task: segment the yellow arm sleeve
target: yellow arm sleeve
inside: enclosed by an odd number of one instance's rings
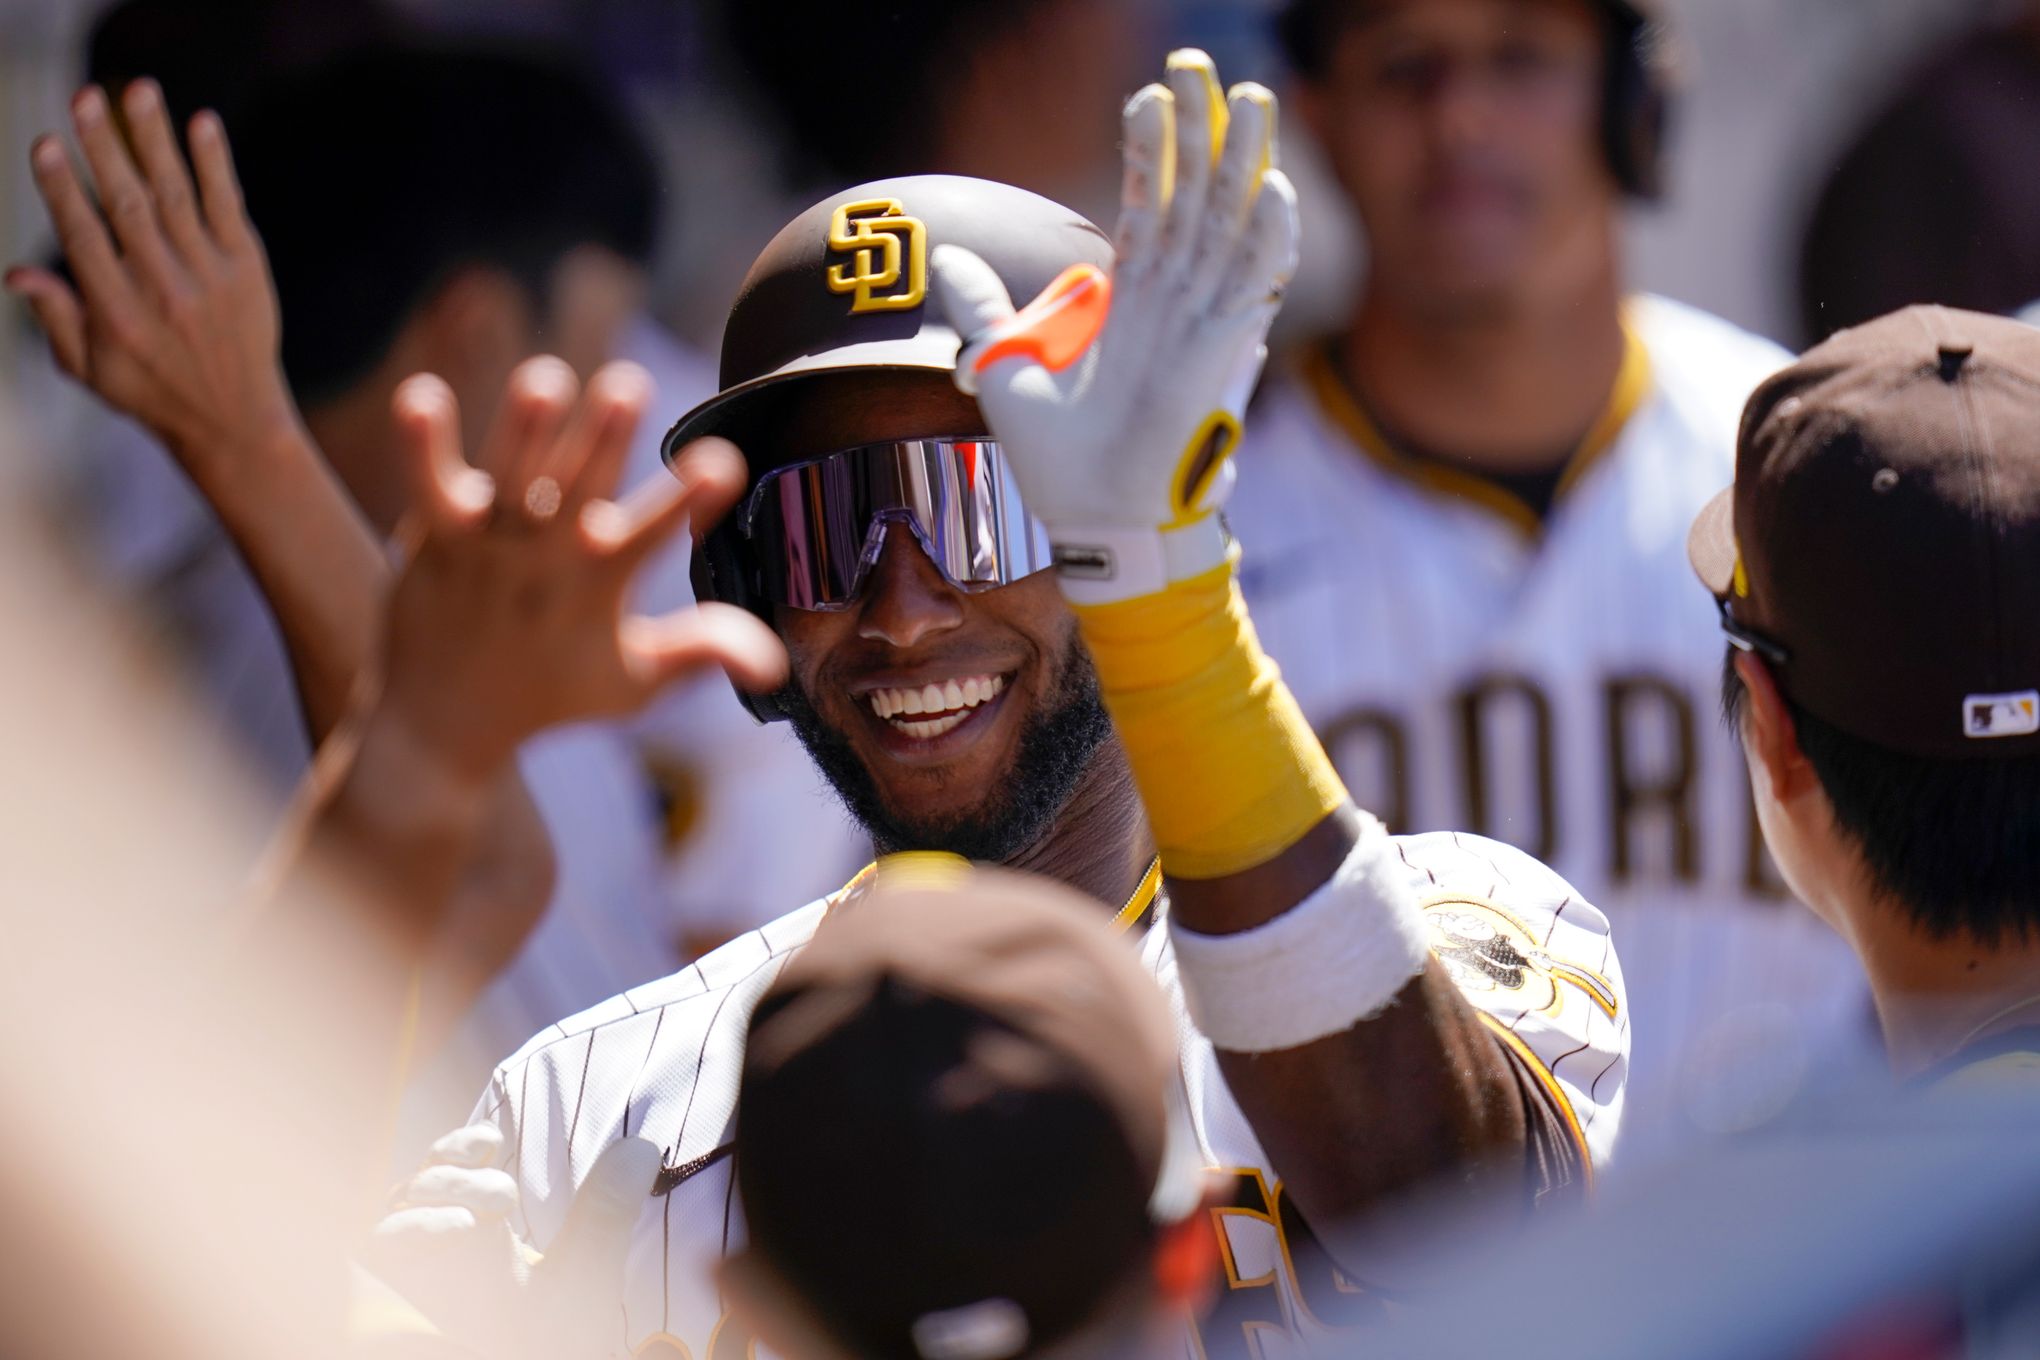
[[[1095,660],[1103,695],[1125,749],[1154,833],[1164,870],[1176,878],[1209,879],[1238,873],[1275,859],[1344,802],[1348,794],[1273,663],[1261,649],[1237,585],[1235,549],[1224,566],[1135,600],[1075,608],[1080,627]]]

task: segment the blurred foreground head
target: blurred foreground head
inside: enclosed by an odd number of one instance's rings
[[[586,377],[611,356],[621,330],[639,306],[656,230],[658,190],[653,163],[626,111],[585,71],[548,55],[421,43],[359,48],[252,94],[230,125],[249,210],[269,252],[283,317],[283,363],[293,391],[355,494],[378,522],[394,518],[397,479],[350,468],[319,422],[358,410],[382,426],[395,385],[416,371],[436,372],[455,388],[474,447],[513,367],[536,352],[556,353]]]
[[[952,857],[914,855],[882,862],[875,887],[830,918],[762,1000],[752,1019],[738,1106],[735,1163],[751,1244],[727,1271],[762,1340],[801,1360],[840,1355],[928,1360],[989,1360],[1049,1354],[1140,1355],[1171,1332],[1172,1309],[1201,1286],[1209,1259],[1196,1166],[1171,1155],[1167,1098],[1175,1067],[1174,1031],[1160,991],[1092,900],[1035,876],[970,868]]]
[[[1365,225],[1371,261],[1370,287],[1397,289],[1412,307],[1458,311],[1564,291],[1575,274],[1603,267],[1612,252],[1617,210],[1624,196],[1653,198],[1662,190],[1662,149],[1670,95],[1669,49],[1651,3],[1640,0],[1290,0],[1279,21],[1283,45],[1300,82],[1295,103]]]

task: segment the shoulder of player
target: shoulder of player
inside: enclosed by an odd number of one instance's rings
[[[1538,859],[1513,846],[1472,833],[1444,831],[1391,837],[1391,844],[1421,905],[1431,910],[1457,903],[1481,903],[1508,914],[1545,921],[1561,919],[1570,927],[1601,935],[1607,932],[1606,918],[1565,878]]]
[[[1718,419],[1725,411],[1731,421],[1738,420],[1743,405],[1756,385],[1791,361],[1791,353],[1780,345],[1699,308],[1658,295],[1642,294],[1629,298],[1625,315],[1649,353],[1655,386],[1663,397]]]
[[[730,991],[763,978],[769,981],[770,965],[806,943],[826,911],[829,899],[820,899],[761,927],[736,937],[678,972],[622,993],[543,1029],[497,1068],[499,1075],[544,1056],[557,1045],[601,1029],[634,1024],[659,1023],[659,1013],[692,1001]],[[721,1009],[710,1007],[706,1016],[721,1015]]]

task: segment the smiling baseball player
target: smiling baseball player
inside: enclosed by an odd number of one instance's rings
[[[1394,837],[1356,808],[1252,634],[1217,509],[1231,486],[1230,452],[1296,246],[1293,190],[1271,163],[1274,100],[1257,85],[1222,94],[1208,58],[1188,51],[1127,105],[1125,202],[1116,243],[1055,204],[1004,186],[939,176],[886,181],[837,194],[798,217],[769,245],[743,286],[725,338],[721,395],[681,420],[668,445],[726,432],[749,452],[751,486],[699,549],[701,595],[766,618],[786,643],[791,680],[752,709],[790,718],[884,852],[940,849],[1044,872],[1102,898],[1174,1004],[1179,1028],[1180,1137],[1214,1170],[1223,1194],[1208,1218],[1229,1284],[1191,1339],[1202,1356],[1269,1354],[1367,1317],[1380,1302],[1324,1250],[1336,1228],[1422,1185],[1521,1213],[1580,1191],[1612,1146],[1622,1107],[1625,997],[1603,918],[1556,876],[1525,854],[1472,836]],[[735,1098],[751,1009],[828,913],[857,911],[865,878],[730,944],[693,967],[547,1029],[499,1068],[469,1130],[446,1141],[378,1235],[387,1273],[428,1316],[497,1353],[598,1354],[737,1358],[753,1344],[718,1293],[716,1263],[747,1239],[732,1172]],[[1018,1351],[992,1347],[925,1360],[992,1360]]]

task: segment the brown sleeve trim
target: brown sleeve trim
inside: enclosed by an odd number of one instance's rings
[[[1583,1186],[1590,1193],[1594,1185],[1594,1163],[1583,1129],[1569,1098],[1555,1076],[1521,1039],[1493,1016],[1484,1011],[1478,1011],[1480,1018],[1516,1059],[1518,1066],[1533,1078],[1545,1097],[1546,1113],[1561,1121],[1577,1154]]]

